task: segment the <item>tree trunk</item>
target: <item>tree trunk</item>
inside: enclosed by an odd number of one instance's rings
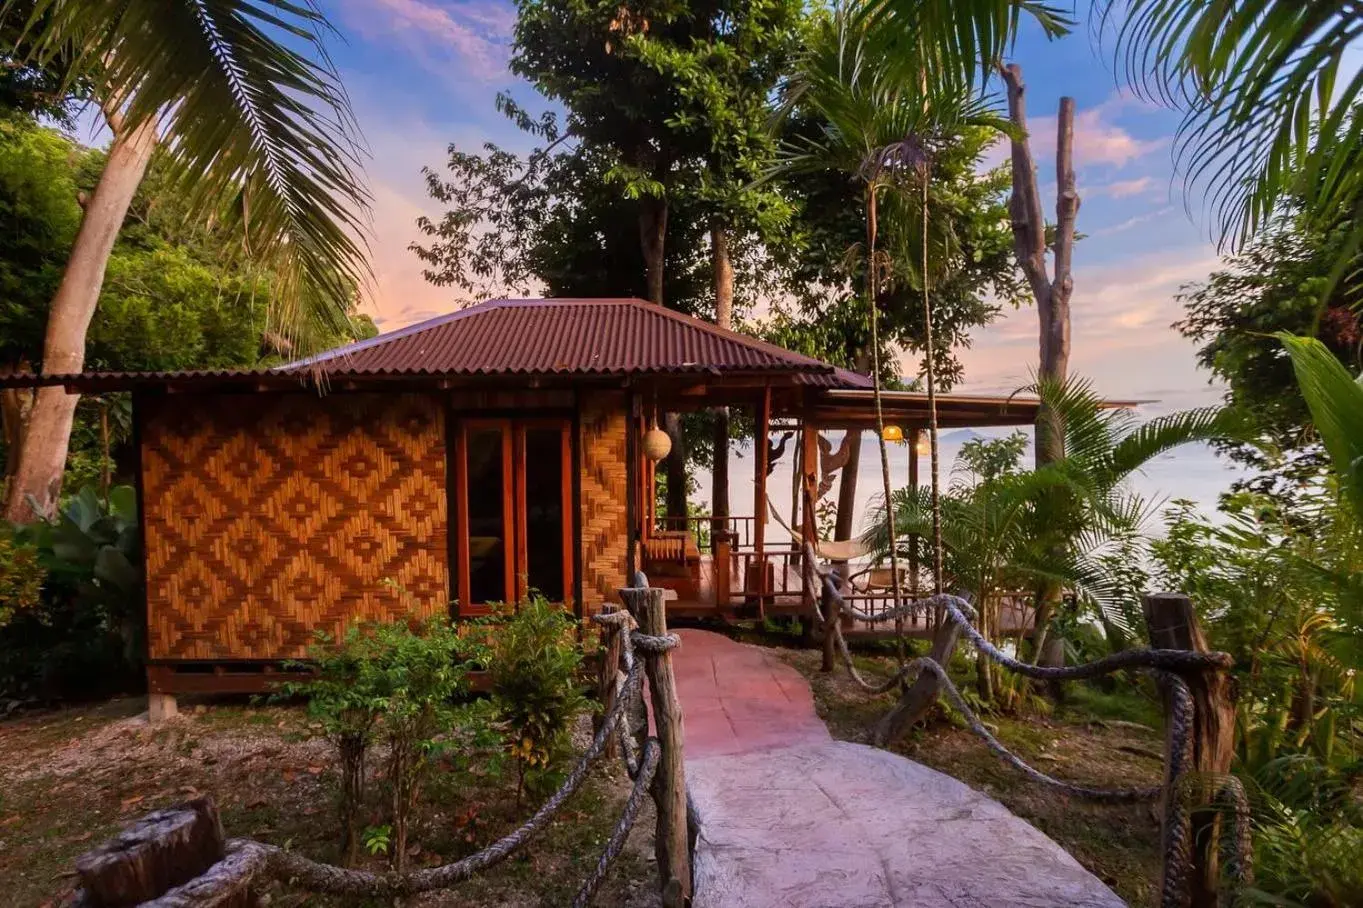
[[[717,218],[711,225],[711,241],[712,263],[715,297],[715,324],[722,329],[732,330],[734,279],[726,228]],[[711,508],[712,514],[718,518],[728,517],[730,512],[729,490],[729,415],[726,406],[714,409],[713,455]],[[725,525],[717,521],[714,531],[725,530]]]
[[[35,397],[34,390],[25,388],[0,389],[0,426],[6,446],[6,458],[4,473],[0,475],[0,494],[9,487],[8,483],[17,473],[20,454],[27,423]],[[32,370],[28,362],[21,362],[17,366],[0,368],[0,374],[6,375],[27,373]]]
[[[42,366],[43,373],[76,373],[84,367],[85,336],[97,305],[108,261],[127,211],[149,163],[156,141],[157,120],[151,117],[135,129],[124,132],[116,129],[104,170],[88,202],[65,271],[49,311]],[[42,387],[37,393],[24,435],[17,470],[9,487],[4,518],[23,524],[52,515],[59,495],[78,395],[68,394],[63,387]]]
[[[838,502],[834,534],[834,540],[847,540],[852,538],[855,528],[856,495],[862,438],[862,433],[858,430],[848,430],[849,434],[843,443],[846,447],[848,455],[839,478]],[[860,374],[869,374],[871,367],[870,358],[866,351],[861,351],[854,359],[853,370]]]
[[[667,200],[653,196],[645,196],[640,200],[639,221],[641,248],[644,261],[646,285],[649,301],[660,306],[665,306],[664,282],[665,244],[668,209]],[[662,426],[672,440],[671,450],[665,461],[666,497],[666,513],[668,517],[683,518],[687,515],[686,502],[687,481],[686,476],[687,452],[680,419],[676,413],[663,413]]]
[[[1072,257],[1079,200],[1073,166],[1073,129],[1075,106],[1073,98],[1062,97],[1059,107],[1056,156],[1057,184],[1056,223],[1054,235],[1054,278],[1048,276],[1046,261],[1046,230],[1027,127],[1025,92],[1020,67],[1013,63],[1001,72],[1007,87],[1009,114],[1016,131],[1011,141],[1013,191],[1009,205],[1016,254],[1036,300],[1039,323],[1038,379],[1059,382],[1066,381],[1070,348],[1070,300],[1073,288]],[[1064,458],[1064,429],[1056,415],[1043,406],[1038,414],[1035,435],[1035,464],[1040,467]],[[1063,647],[1046,647],[1047,628],[1061,602],[1063,591],[1054,583],[1044,583],[1038,592],[1033,639],[1036,659],[1046,665],[1045,653],[1063,653]]]

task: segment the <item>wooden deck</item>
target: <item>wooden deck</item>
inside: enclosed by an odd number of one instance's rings
[[[741,583],[736,583],[728,603],[716,603],[714,560],[710,553],[700,555],[699,596],[678,598],[667,603],[668,618],[734,621],[756,618],[759,614],[757,596],[744,593]],[[774,561],[771,591],[765,598],[760,613],[768,617],[803,617],[807,614],[800,572],[783,552],[778,557],[774,551],[768,556]],[[1000,635],[1017,637],[1032,630],[1033,609],[1016,598],[1004,599],[1000,617]],[[871,624],[863,621],[845,620],[843,626],[844,635],[850,638],[867,639],[893,638],[897,634],[892,624]],[[847,600],[857,609],[874,614],[893,606],[889,594],[851,594]],[[930,639],[933,633],[931,617],[924,615],[905,618],[904,635],[911,638]],[[736,581],[741,580],[741,571],[730,571]],[[658,583],[665,586],[665,578]]]

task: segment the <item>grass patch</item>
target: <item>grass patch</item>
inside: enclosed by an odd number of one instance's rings
[[[336,861],[339,829],[334,806],[335,778],[326,744],[308,737],[301,708],[261,707],[240,699],[189,708],[181,719],[153,728],[136,718],[146,707],[142,698],[126,698],[94,706],[35,715],[0,724],[0,879],[5,880],[6,906],[54,905],[75,887],[70,874],[75,858],[151,810],[209,793],[217,801],[228,836],[249,836],[328,861]],[[596,861],[620,813],[630,785],[621,768],[604,762],[546,830],[520,855],[451,891],[426,895],[413,903],[425,906],[559,906],[568,902]],[[464,774],[436,770],[414,832],[413,867],[432,866],[468,855],[515,828],[539,805],[533,801],[516,811],[514,774],[475,770]],[[649,904],[655,897],[651,806],[647,806],[595,904],[620,908]],[[271,894],[272,906],[364,905],[365,901],[328,899],[280,888]],[[380,822],[378,782],[373,785],[373,823]],[[367,869],[384,869],[385,859],[366,857]]]

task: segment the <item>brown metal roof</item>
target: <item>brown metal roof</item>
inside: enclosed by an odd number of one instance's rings
[[[316,370],[383,375],[628,375],[632,374],[741,373],[789,374],[797,383],[822,387],[866,387],[865,380],[820,361],[638,299],[505,299],[489,301],[281,367],[281,371]]]

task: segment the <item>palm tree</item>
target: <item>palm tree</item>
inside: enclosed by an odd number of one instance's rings
[[[845,7],[838,7],[817,32],[800,65],[787,99],[787,107],[801,106],[824,124],[819,134],[787,144],[777,170],[784,172],[839,170],[861,183],[866,216],[865,266],[870,335],[870,352],[884,499],[892,495],[882,410],[879,314],[882,278],[890,272],[893,264],[880,248],[882,200],[889,195],[901,199],[917,182],[926,206],[932,149],[964,128],[983,126],[1004,130],[1007,123],[963,85],[927,93],[920,80],[906,79],[902,68],[888,65],[888,49],[878,34],[869,30]],[[934,462],[932,494],[935,501],[939,493],[936,459],[934,350],[925,260],[922,271],[928,335],[926,344],[929,402],[934,414],[931,430]],[[898,545],[888,546],[892,575],[898,576]],[[922,247],[926,255],[930,226],[923,209]],[[895,229],[912,232],[911,222],[901,218]],[[886,531],[893,535],[895,527],[886,520]]]
[[[1351,375],[1320,340],[1279,333],[1278,337],[1290,355],[1299,387],[1310,411],[1313,423],[1330,457],[1333,468],[1339,479],[1342,493],[1353,508],[1357,521],[1363,526],[1363,383]]]
[[[1224,436],[1229,429],[1219,409],[1201,408],[1162,416],[1141,424],[1131,410],[1107,408],[1086,381],[1072,379],[1066,382],[1043,380],[1023,391],[1033,392],[1059,416],[1064,435],[1065,457],[1024,473],[1014,467],[988,472],[981,481],[957,482],[943,502],[943,538],[946,576],[977,598],[981,632],[988,635],[997,631],[997,594],[1001,589],[1034,588],[1051,582],[1067,586],[1094,605],[1106,621],[1123,628],[1127,622],[1110,595],[1119,587],[1104,556],[1138,533],[1151,507],[1127,486],[1129,478],[1155,458],[1179,445]],[[895,538],[931,533],[930,501],[903,492],[893,498]],[[879,519],[864,540],[882,554],[893,544],[885,529],[889,521]],[[981,696],[989,697],[990,676],[981,669]],[[1043,647],[1046,627],[1037,628],[1037,653]]]
[[[42,366],[46,373],[78,373],[84,365],[85,335],[97,304],[109,256],[132,199],[155,151],[164,159],[167,174],[193,217],[212,218],[239,233],[242,254],[274,272],[273,332],[302,354],[308,337],[348,329],[348,309],[369,275],[363,241],[369,197],[359,177],[358,131],[346,97],[324,47],[329,23],[310,2],[261,5],[231,0],[0,0],[0,17],[21,17],[19,42],[31,62],[72,61],[72,76],[88,86],[112,134],[107,163],[91,196],[49,314]],[[24,430],[18,470],[9,492],[4,516],[18,522],[50,514],[58,495],[77,398],[59,387],[40,389]]]

